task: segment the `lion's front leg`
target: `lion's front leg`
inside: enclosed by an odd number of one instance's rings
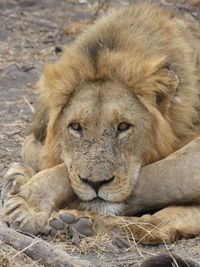
[[[183,237],[187,237],[188,238],[200,234],[200,206],[172,206],[163,209],[159,211],[152,215],[144,215],[141,217],[119,217],[109,218],[105,227],[109,230],[107,231],[112,231],[114,224],[115,226],[115,231],[119,232],[122,235],[126,236],[131,239],[135,239],[138,243],[147,244],[153,244],[170,243],[174,241]]]
[[[188,203],[199,204],[200,202],[200,137],[185,145],[182,149],[181,149],[173,153],[166,158],[146,166],[142,167],[136,184],[133,189],[132,193],[127,201],[127,208],[124,214],[127,215],[132,215],[141,212],[164,208],[165,207],[173,205],[181,205],[184,203]]]
[[[139,218],[123,218],[126,224],[124,228],[130,237],[134,237],[137,241],[143,244],[151,244],[170,243],[180,238],[185,237],[189,238],[190,237],[200,234],[200,206],[172,206],[161,210],[152,215],[145,215]]]
[[[112,238],[113,235],[122,236],[126,238],[133,239],[142,243],[147,244],[156,244],[166,242],[173,241],[175,236],[175,232],[173,227],[168,229],[168,231],[163,231],[163,226],[167,227],[166,226],[166,222],[161,221],[157,218],[155,216],[147,215],[140,217],[113,216],[107,216],[85,211],[73,210],[68,209],[64,209],[53,213],[49,220],[49,227],[53,228],[55,232],[64,233],[66,232],[70,234],[72,238],[72,242],[76,244],[80,243],[80,236],[89,236],[97,234],[99,232],[107,234]]]
[[[41,153],[43,146],[43,144],[37,140],[36,139],[34,135],[35,134],[31,134],[27,136],[26,137],[22,146],[22,163],[19,163],[15,162],[11,164],[4,177],[7,181],[4,185],[2,190],[1,193],[1,198],[2,204],[7,198],[8,193],[15,194],[17,194],[20,190],[21,186],[28,182],[38,171],[39,173],[41,162]]]
[[[22,230],[30,232],[35,234],[45,232],[49,229],[48,228],[47,222],[52,211],[60,207],[64,203],[68,201],[70,202],[74,197],[74,193],[71,188],[70,183],[68,179],[66,164],[62,164],[52,168],[42,171],[35,175],[26,183],[20,187],[19,192],[10,194],[4,208],[4,220],[14,227]]]
[[[79,235],[89,236],[98,232],[109,234],[117,233],[117,234],[136,241],[143,244],[153,244],[170,243],[180,238],[194,236],[200,233],[200,206],[172,206],[159,211],[152,215],[145,215],[141,217],[111,216],[106,216],[84,211],[70,210],[62,210],[59,212],[52,215],[49,221],[49,225],[57,231],[64,231],[68,230],[72,237],[72,241],[79,243]]]

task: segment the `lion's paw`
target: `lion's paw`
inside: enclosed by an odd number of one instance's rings
[[[177,237],[177,232],[175,228],[167,221],[163,221],[153,215],[145,215],[137,219],[135,218],[134,217],[135,222],[134,223],[129,225],[128,227],[131,231],[131,232],[135,239],[139,243],[150,245],[152,245],[164,243],[170,243],[174,241]]]
[[[34,171],[28,166],[24,164],[15,162],[11,164],[11,165],[4,176],[4,177],[7,181],[7,183],[5,183],[6,190],[4,189],[3,189],[6,193],[4,194],[6,197],[3,197],[6,199],[9,194],[14,194],[12,195],[19,193],[21,186],[22,186],[34,175]]]
[[[44,211],[35,210],[29,206],[27,202],[22,198],[19,196],[14,196],[10,198],[9,198],[6,203],[4,209],[4,218],[3,218],[6,223],[13,228],[26,232],[33,234],[44,233],[48,231],[49,230],[47,226],[48,218],[49,218],[48,214]]]
[[[60,231],[62,232],[67,230],[72,238],[72,242],[76,244],[80,243],[80,236],[91,236],[93,233],[92,226],[93,228],[93,222],[90,217],[86,217],[87,215],[83,212],[66,210],[62,210],[58,213],[54,213],[49,220],[49,225],[56,231]]]

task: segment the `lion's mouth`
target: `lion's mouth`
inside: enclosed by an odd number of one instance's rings
[[[107,201],[105,202],[109,202],[104,199],[98,196],[94,198],[89,201],[90,202],[95,201],[104,202]]]
[[[123,212],[126,206],[124,203],[120,203],[107,201],[99,197],[97,197],[89,201],[83,202],[80,203],[80,207],[78,207],[82,210],[85,210],[93,212],[100,214],[107,215],[119,215],[123,214]]]

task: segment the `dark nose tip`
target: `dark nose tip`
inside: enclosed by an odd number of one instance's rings
[[[88,185],[95,190],[96,194],[100,188],[101,187],[104,185],[108,184],[112,182],[114,180],[115,176],[114,176],[108,180],[104,180],[95,182],[91,181],[88,179],[82,178],[79,176],[80,179],[83,183]]]

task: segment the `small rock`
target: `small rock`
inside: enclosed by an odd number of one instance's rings
[[[55,53],[57,54],[62,52],[62,48],[58,46],[56,46],[55,49]]]
[[[86,0],[79,0],[79,2],[78,0],[79,4],[87,4],[88,1]]]

